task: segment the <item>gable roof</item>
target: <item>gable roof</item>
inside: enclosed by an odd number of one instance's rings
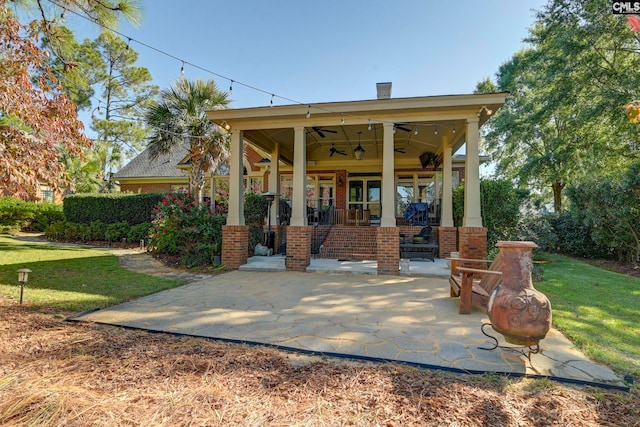
[[[114,179],[131,178],[147,178],[170,177],[183,177],[185,176],[176,166],[182,162],[187,157],[189,144],[186,143],[181,146],[175,147],[169,154],[161,154],[156,158],[152,159],[148,148],[142,152],[123,167],[114,175]]]

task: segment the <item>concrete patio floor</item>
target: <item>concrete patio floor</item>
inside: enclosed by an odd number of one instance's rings
[[[585,383],[607,387],[625,388],[623,381],[608,368],[591,362],[554,328],[540,344],[540,353],[530,355],[530,360],[516,351],[500,348],[488,351],[479,347],[492,347],[492,341],[481,332],[481,325],[489,320],[483,310],[475,308],[471,315],[458,315],[459,300],[449,297],[448,272],[444,260],[411,262],[410,272],[417,275],[377,276],[371,262],[342,262],[326,260],[313,260],[310,269],[323,272],[294,273],[269,270],[264,260],[259,260],[262,269],[255,271],[233,271],[214,276],[179,276],[189,284],[109,308],[80,314],[73,319],[157,331],[279,347],[284,350],[376,361],[387,361],[407,363],[423,367],[473,373],[489,372],[546,377],[573,383]],[[123,265],[136,271],[157,274],[162,272],[149,255],[123,255]],[[424,277],[418,267],[441,273]],[[333,271],[349,272],[353,274],[337,274]],[[499,336],[499,345],[507,345]]]

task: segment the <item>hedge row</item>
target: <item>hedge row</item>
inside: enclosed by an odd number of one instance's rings
[[[0,199],[0,228],[4,231],[16,231],[20,230],[29,231],[44,231],[50,225],[56,222],[64,220],[64,216],[61,206],[49,203],[43,203],[27,202],[17,199],[9,197],[4,197]]]
[[[150,222],[154,212],[154,207],[162,200],[163,195],[159,193],[133,194],[78,194],[65,197],[63,207],[65,217],[70,223],[89,224],[93,221],[100,221],[106,224],[111,224],[125,222],[130,225],[135,225]]]
[[[45,232],[45,236],[50,240],[83,243],[93,241],[124,242],[137,243],[144,239],[148,238],[151,223],[149,222],[131,226],[125,222],[107,224],[100,221],[93,221],[89,224],[72,223],[67,221],[60,221],[48,227]]]

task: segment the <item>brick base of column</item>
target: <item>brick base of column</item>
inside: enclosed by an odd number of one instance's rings
[[[458,227],[459,237],[459,248],[460,258],[477,259],[487,259],[487,228],[481,227]]]
[[[287,231],[286,262],[286,271],[305,272],[310,263],[311,257],[311,249],[313,226],[288,226]]]
[[[438,243],[439,257],[442,258],[450,257],[451,253],[457,251],[457,227],[438,227]]]
[[[379,227],[377,230],[377,273],[380,275],[399,275],[399,264],[400,260],[399,249],[399,228],[395,227]]]
[[[249,233],[249,226],[232,226],[222,225],[222,245],[221,262],[231,269],[237,269],[242,265],[247,263],[248,255]]]

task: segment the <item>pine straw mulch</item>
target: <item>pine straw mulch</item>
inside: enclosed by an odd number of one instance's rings
[[[501,377],[453,375],[388,364],[369,364],[322,358],[302,357],[274,350],[84,323],[66,322],[61,314],[35,311],[14,301],[0,298],[0,425],[84,426],[88,425],[131,426],[404,426],[416,425],[454,426],[549,426],[640,425],[640,393],[637,388],[629,393],[563,385],[546,380],[507,380]]]

